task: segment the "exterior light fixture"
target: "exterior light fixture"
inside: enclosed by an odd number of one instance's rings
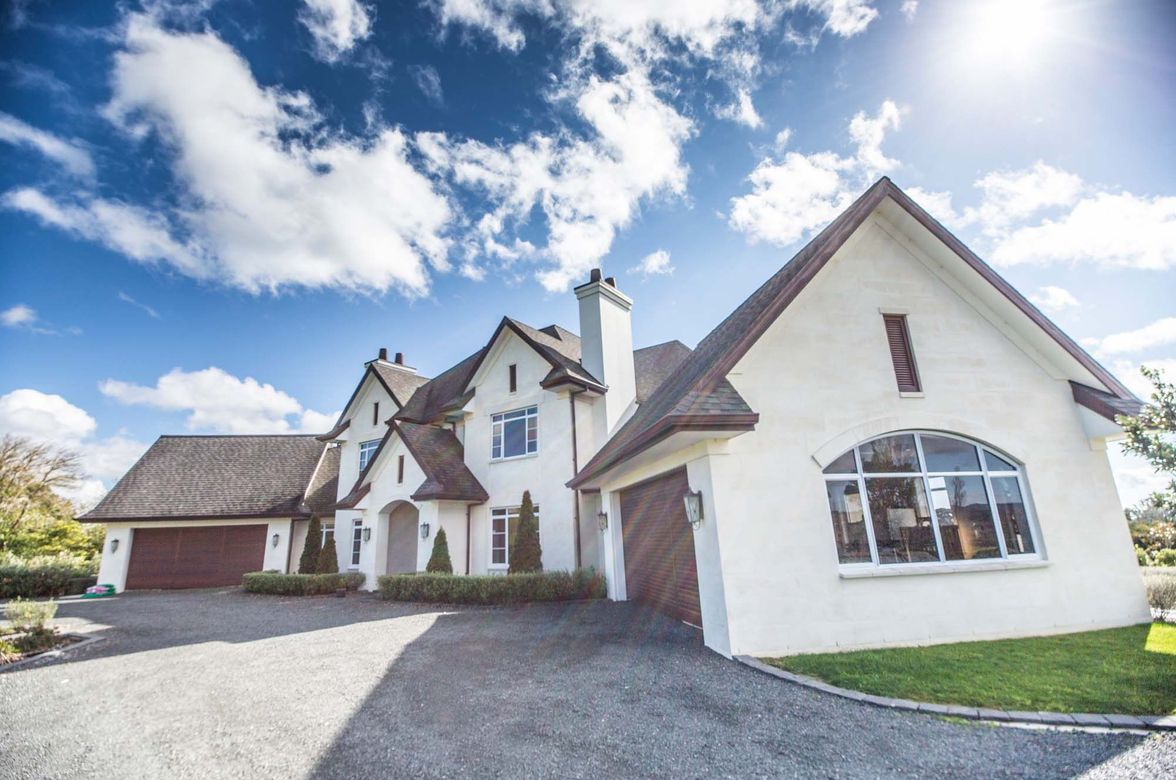
[[[119,538],[113,538],[110,543],[110,549],[111,553],[117,552],[119,545]]]
[[[683,497],[687,518],[693,529],[697,530],[700,526],[703,519],[703,514],[702,495],[701,491],[687,492]]]
[[[364,543],[369,542],[371,537],[371,527],[364,527],[362,533],[362,539]]]
[[[428,539],[430,532],[430,526],[428,522],[420,523],[420,534],[422,539]]]
[[[606,511],[601,510],[597,514],[597,518],[599,527],[601,531],[607,530],[608,526],[608,515]]]
[[[280,539],[280,533],[274,533],[271,538],[271,544],[275,549],[279,545]]]

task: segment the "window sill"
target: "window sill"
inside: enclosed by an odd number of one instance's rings
[[[1042,568],[1052,565],[1046,560],[1034,559],[1023,561],[1004,560],[973,563],[966,562],[921,564],[897,564],[885,566],[839,566],[839,578],[850,579],[960,573],[990,571],[1001,571]]]
[[[899,394],[900,398],[924,398],[926,394],[922,391],[900,391]]]
[[[540,453],[536,452],[523,455],[499,458],[492,458],[489,463],[494,464],[506,462],[511,462],[529,459],[533,459],[538,457]]]

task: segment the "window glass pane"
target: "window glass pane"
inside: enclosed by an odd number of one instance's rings
[[[527,418],[527,452],[532,453],[537,452],[538,448],[537,433],[537,416],[533,415]]]
[[[826,483],[827,493],[840,563],[851,563],[870,562],[871,558],[860,491],[857,480],[831,480]]]
[[[1016,466],[1002,458],[989,451],[985,450],[985,459],[987,467],[990,471],[1016,471]]]
[[[526,423],[521,420],[511,420],[503,423],[503,457],[513,457],[526,454]]]
[[[998,513],[1005,539],[1007,551],[1010,555],[1031,553],[1035,552],[1026,509],[1017,479],[1013,477],[992,477],[991,481]]]
[[[913,472],[919,470],[914,434],[903,434],[874,440],[860,447],[863,469],[867,473],[882,473]]]
[[[869,505],[880,564],[934,561],[939,560],[922,478],[906,477],[902,478],[871,478],[866,480]]]
[[[492,563],[497,564],[506,564],[506,531],[507,521],[505,511],[499,510],[494,510],[492,517],[492,538],[491,542],[492,552]]]
[[[931,489],[931,503],[938,521],[945,558],[949,560],[966,560],[984,558],[1000,557],[1000,551],[991,510],[983,478],[979,476],[931,476],[928,481]]]
[[[976,471],[981,470],[975,445],[956,439],[925,434],[920,436],[927,470],[933,472]]]
[[[851,450],[838,458],[825,468],[823,473],[828,474],[846,474],[857,473],[856,464],[853,451]]]

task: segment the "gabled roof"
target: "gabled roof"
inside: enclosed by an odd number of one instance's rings
[[[604,392],[606,388],[581,365],[581,342],[579,337],[564,329],[553,325],[540,330],[505,316],[490,339],[470,374],[471,378],[475,375],[497,340],[505,330],[511,331],[527,344],[552,367],[540,384],[546,389],[561,384],[569,383],[600,392]]]
[[[425,473],[426,479],[411,496],[415,500],[449,500],[481,502],[488,500],[488,493],[464,463],[464,448],[452,431],[441,427],[404,422],[393,424],[413,458]]]
[[[638,404],[644,403],[661,384],[673,374],[689,355],[692,350],[680,341],[674,340],[636,350],[633,352],[636,387],[636,400]]]
[[[749,414],[738,411],[742,401],[726,381],[727,374],[885,198],[889,197],[996,289],[1111,391],[1112,396],[1127,401],[1138,400],[1117,380],[992,269],[889,180],[883,176],[700,342],[688,357],[581,470],[567,485],[577,487],[676,431],[704,425],[724,431],[748,426]],[[730,418],[731,428],[724,428],[724,417]],[[701,420],[690,410],[702,410]]]
[[[304,515],[303,499],[321,458],[324,445],[312,435],[262,435],[254,436],[161,436],[95,508],[78,519],[87,522],[107,522],[119,520],[141,520],[291,517]]]
[[[427,384],[430,380],[398,365],[384,360],[373,360],[366,364],[365,371],[345,405],[335,426],[328,432],[319,436],[321,441],[330,441],[338,437],[350,424],[349,412],[369,376],[374,377],[392,398],[398,409],[402,409],[419,388]]]
[[[337,446],[330,446],[325,448],[308,486],[303,501],[303,508],[306,513],[322,516],[334,514],[334,506],[337,500],[341,448]]]
[[[393,420],[402,420],[420,423],[429,423],[446,411],[462,407],[470,399],[466,386],[476,367],[480,362],[486,349],[481,349],[420,387],[403,407],[393,416]]]

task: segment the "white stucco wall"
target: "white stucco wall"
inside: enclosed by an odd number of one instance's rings
[[[1150,619],[1140,577],[1105,452],[1093,447],[1085,434],[1069,386],[1058,370],[1031,357],[916,257],[919,252],[890,236],[894,229],[874,218],[826,267],[737,365],[728,377],[761,418],[755,431],[731,440],[729,454],[708,454],[706,468],[690,465],[691,486],[708,471],[713,501],[714,544],[720,553],[729,638],[727,652],[766,655],[902,644],[915,644],[1081,630],[1129,624]],[[1043,559],[1037,567],[846,579],[839,569],[821,467],[859,441],[891,430],[940,429],[976,439],[1011,454],[1024,464],[1039,527]],[[899,397],[879,310],[907,313],[924,394],[920,397]],[[701,581],[713,580],[714,558],[696,536]]]

